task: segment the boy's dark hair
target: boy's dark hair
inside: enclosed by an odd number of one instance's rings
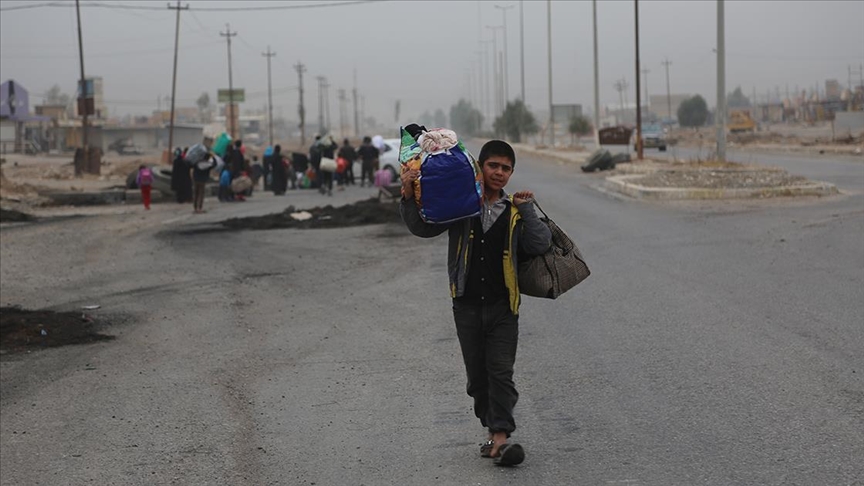
[[[346,145],[350,144],[350,140],[347,138],[346,137],[343,141],[344,144]]]
[[[363,141],[365,143],[371,143],[372,140],[371,137],[367,136],[364,136]]]
[[[239,139],[234,142],[235,147],[240,148],[242,145],[242,141],[243,140]]]
[[[482,146],[479,156],[478,161],[481,167],[487,159],[493,156],[499,156],[508,158],[511,160],[513,168],[515,168],[516,158],[514,150],[507,142],[500,140],[491,140]]]

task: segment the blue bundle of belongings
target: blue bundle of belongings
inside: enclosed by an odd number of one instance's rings
[[[425,222],[443,224],[479,215],[482,208],[482,173],[477,162],[451,129],[438,129],[428,130],[422,126],[412,124],[401,128],[401,144],[399,156],[403,171],[411,169],[420,170],[420,175],[415,182],[414,193],[421,217]]]

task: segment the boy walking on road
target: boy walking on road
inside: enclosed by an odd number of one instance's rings
[[[519,256],[544,254],[551,244],[551,231],[538,217],[531,201],[534,195],[529,190],[508,195],[503,190],[513,172],[516,158],[511,145],[495,139],[483,145],[478,159],[484,179],[484,198],[482,215],[448,224],[431,224],[423,222],[414,199],[414,182],[419,176],[418,170],[407,170],[401,175],[403,198],[400,203],[400,213],[409,230],[416,236],[433,237],[447,231],[449,241],[448,270],[456,329],[467,373],[467,392],[474,400],[475,414],[488,432],[487,442],[480,445],[481,456],[495,458],[496,465],[515,466],[524,460],[525,453],[521,445],[507,441],[516,427],[512,412],[519,397],[512,378],[518,339],[518,316],[520,301],[517,273]]]

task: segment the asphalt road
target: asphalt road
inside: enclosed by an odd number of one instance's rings
[[[524,298],[516,379],[519,394],[516,437],[529,453],[524,466],[501,470],[477,455],[483,433],[471,411],[448,298],[445,238],[418,240],[396,225],[331,230],[219,232],[210,223],[235,215],[266,214],[291,204],[307,208],[326,199],[307,190],[280,198],[261,194],[242,204],[206,203],[212,210],[202,217],[163,203],[146,213],[135,207],[103,209],[92,215],[0,229],[2,303],[62,309],[100,303],[100,315],[113,319],[116,341],[4,357],[0,362],[0,484],[362,485],[574,485],[863,484],[864,464],[864,165],[829,159],[788,161],[813,178],[839,182],[844,195],[824,199],[662,204],[631,201],[595,190],[602,176],[529,156],[519,158],[510,189],[533,189],[546,210],[580,244],[594,275],[556,301]],[[333,196],[334,204],[365,198],[372,191],[353,188]]]

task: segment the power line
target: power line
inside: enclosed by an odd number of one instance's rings
[[[204,12],[238,12],[261,11],[287,10],[308,9],[316,8],[339,7],[381,2],[385,0],[358,0],[351,1],[328,3],[321,3],[297,5],[260,6],[240,7],[204,7],[196,8],[197,11]],[[141,10],[164,11],[164,8],[155,6],[137,5],[110,4],[99,2],[92,2],[88,3],[81,3],[80,7],[90,7],[123,10]],[[48,3],[34,4],[0,8],[0,11],[9,11],[38,8],[51,7],[75,7],[72,4],[56,2],[46,2]]]
[[[95,54],[88,54],[88,58],[116,57],[117,56],[127,56],[131,54],[144,54],[159,53],[169,51],[174,51],[174,46],[162,48],[126,51]],[[49,54],[47,55],[4,55],[3,58],[20,59],[24,58],[29,59],[48,59],[67,58],[70,54]],[[221,41],[211,41],[197,44],[190,44],[184,47],[185,50],[190,48],[210,46],[221,43]]]

